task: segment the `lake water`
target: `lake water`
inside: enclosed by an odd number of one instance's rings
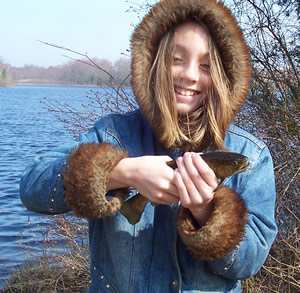
[[[4,285],[5,281],[12,271],[23,264],[28,258],[25,247],[26,245],[32,247],[31,253],[38,255],[41,251],[43,238],[36,224],[33,232],[29,223],[47,224],[48,218],[29,211],[24,208],[19,198],[19,186],[20,176],[28,162],[37,155],[46,152],[54,147],[74,140],[74,134],[64,127],[65,123],[60,122],[55,116],[70,120],[71,116],[66,114],[65,118],[61,113],[49,113],[46,109],[46,105],[42,102],[46,96],[48,105],[51,103],[66,112],[67,108],[66,103],[73,108],[68,107],[69,112],[83,109],[81,105],[86,105],[86,117],[90,116],[89,109],[93,112],[97,109],[97,102],[89,97],[93,97],[95,91],[103,91],[103,97],[107,96],[108,89],[81,87],[49,86],[16,86],[0,88],[0,124],[1,128],[0,135],[0,215],[0,290]],[[100,116],[103,111],[96,110]]]

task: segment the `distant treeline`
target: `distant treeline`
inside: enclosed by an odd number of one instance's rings
[[[26,65],[23,67],[15,67],[2,63],[0,58],[0,83],[8,85],[11,84],[54,84],[89,85],[107,86],[108,85],[117,85],[130,86],[130,59],[123,57],[113,63],[106,59],[102,59],[94,58],[90,60],[85,59],[79,60],[73,60],[58,66],[51,66],[47,68],[33,65]]]

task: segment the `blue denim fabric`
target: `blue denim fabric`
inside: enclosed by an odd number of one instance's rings
[[[250,134],[232,125],[228,130],[225,141],[228,150],[244,154],[249,158],[250,166],[246,172],[227,178],[224,183],[235,190],[245,200],[249,213],[248,223],[246,227],[246,236],[237,249],[224,259],[205,262],[196,260],[188,253],[176,232],[175,220],[178,204],[153,206],[147,205],[140,222],[132,226],[121,214],[103,219],[89,221],[89,238],[91,258],[91,284],[88,292],[136,292],[140,293],[151,292],[155,293],[180,292],[241,292],[240,279],[249,278],[258,271],[265,260],[276,235],[277,229],[274,219],[275,188],[272,159],[266,146]],[[66,166],[65,160],[70,150],[80,143],[94,142],[98,143],[107,142],[126,150],[131,157],[146,155],[159,155],[166,154],[175,159],[182,154],[179,149],[166,150],[159,147],[151,129],[139,110],[124,115],[112,114],[98,121],[93,128],[76,143],[57,148],[48,154],[37,157],[25,170],[21,178],[20,193],[22,201],[28,209],[41,213],[50,214],[63,213],[69,211],[65,202],[61,174]]]

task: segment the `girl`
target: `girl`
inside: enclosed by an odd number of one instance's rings
[[[247,94],[251,70],[248,50],[239,27],[230,12],[220,3],[213,0],[164,0],[156,4],[135,30],[131,39],[132,57],[132,83],[139,109],[124,115],[113,114],[100,119],[89,132],[76,143],[58,148],[48,154],[36,158],[26,169],[21,179],[20,197],[28,209],[47,214],[63,213],[71,210],[76,214],[89,219],[89,240],[91,260],[91,281],[89,292],[241,292],[240,279],[248,278],[259,270],[266,258],[277,232],[274,216],[275,188],[272,161],[269,151],[264,144],[248,133],[232,125],[231,121],[243,103]],[[228,150],[248,156],[250,166],[247,171],[226,179],[221,188],[214,172],[197,153],[215,150]],[[125,199],[136,194],[129,192],[129,188],[137,190],[156,205],[147,205],[140,221],[132,226],[119,211]],[[165,163],[175,158],[178,167],[174,170]]]

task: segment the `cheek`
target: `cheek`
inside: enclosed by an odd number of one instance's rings
[[[212,80],[210,75],[208,74],[203,74],[201,80],[201,82],[202,86],[206,88],[206,89],[210,88],[212,84]]]
[[[171,74],[173,81],[177,78],[175,77],[178,77],[178,70],[175,66],[171,66]]]

